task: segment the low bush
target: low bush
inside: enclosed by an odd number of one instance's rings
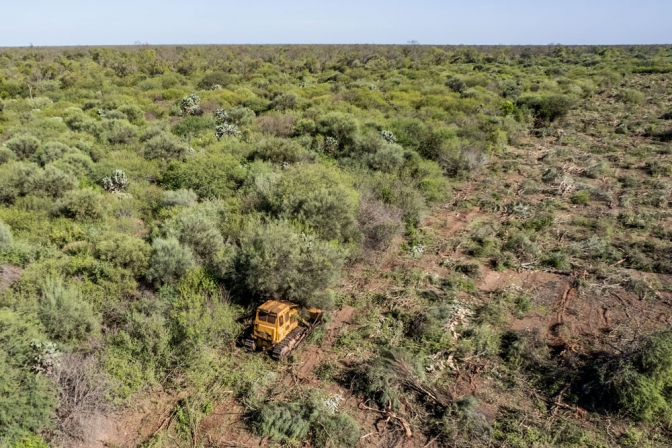
[[[73,150],[66,145],[60,142],[49,142],[44,145],[34,154],[33,159],[37,162],[42,166],[55,161],[62,158],[66,153]]]
[[[624,89],[619,95],[619,100],[624,103],[638,105],[644,103],[644,95],[639,91],[632,89]]]
[[[166,207],[192,207],[197,204],[198,196],[193,190],[181,189],[176,191],[167,191],[164,193],[163,204]]]
[[[150,262],[150,266],[147,272],[146,276],[148,280],[158,286],[165,284],[173,284],[186,274],[188,270],[195,266],[194,258],[190,249],[181,245],[176,238],[172,237],[166,239],[156,238],[152,245],[153,253]]]
[[[143,154],[146,159],[157,159],[166,160],[175,159],[180,160],[187,154],[189,147],[187,144],[171,135],[166,133],[162,133],[153,137],[145,142]]]
[[[250,226],[241,237],[241,250],[236,262],[236,270],[242,281],[256,297],[265,298],[278,297],[299,302],[307,306],[314,306],[327,309],[334,304],[321,302],[330,297],[317,294],[332,285],[338,279],[344,260],[344,251],[335,245],[315,239],[310,235],[297,233],[288,223],[280,221],[261,225]]]
[[[74,219],[80,221],[97,221],[104,217],[106,209],[106,203],[102,195],[98,191],[91,189],[82,189],[67,192],[63,199],[56,203],[54,210],[56,214]]]
[[[140,277],[144,276],[148,266],[151,253],[151,248],[149,244],[138,238],[121,233],[112,232],[101,235],[100,240],[95,246],[95,251],[96,257],[103,261],[107,261],[115,265],[131,271],[136,277]]]
[[[13,238],[9,226],[5,224],[1,219],[0,222],[0,252],[2,252],[11,249],[13,242]]]
[[[520,97],[517,102],[517,106],[527,108],[533,112],[538,117],[545,121],[552,122],[566,116],[573,106],[573,102],[569,96],[558,94],[543,96],[531,96],[529,95]]]
[[[127,144],[135,142],[138,136],[138,132],[137,128],[125,120],[103,120],[102,124],[103,134],[103,138],[111,144]]]
[[[66,286],[61,278],[46,278],[41,288],[40,307],[39,314],[41,321],[50,337],[54,340],[66,343],[71,343],[96,336],[100,328],[100,318],[95,315],[90,304],[84,300],[79,290],[72,286]]]
[[[232,192],[242,185],[247,173],[236,158],[228,154],[216,154],[204,153],[188,159],[186,163],[180,163],[174,162],[169,165],[162,178],[162,184],[172,190],[187,189],[194,191],[202,199],[216,198],[226,198],[231,196]]]
[[[40,141],[36,138],[30,135],[20,135],[9,140],[3,145],[14,152],[19,159],[27,159],[31,157],[36,153],[40,146]]]
[[[178,239],[181,244],[191,249],[192,253],[197,257],[197,260],[208,263],[213,262],[218,253],[224,247],[224,240],[218,228],[218,224],[215,219],[214,213],[204,209],[198,210],[188,209],[181,212],[174,218],[166,222],[162,228],[163,233],[169,237],[174,237]]]
[[[359,127],[357,120],[350,115],[339,112],[330,112],[318,120],[317,125],[317,131],[325,136],[334,138],[337,141],[340,148],[351,145],[354,141],[356,135],[358,131]]]
[[[672,386],[672,333],[668,330],[663,330],[652,334],[644,338],[628,353],[614,361],[615,365],[611,365],[612,370],[607,370],[603,375],[603,382],[618,400],[618,406],[637,419],[647,421],[658,420],[668,425],[672,420],[672,400],[668,392]]]
[[[315,397],[301,400],[286,402],[272,402],[264,404],[253,415],[253,426],[258,435],[267,436],[276,441],[287,443],[298,443],[310,437],[313,446],[317,448],[339,448],[354,447],[359,440],[360,430],[354,419],[344,413],[334,413],[327,408],[324,403]]]
[[[260,142],[250,157],[257,158],[279,164],[286,163],[296,163],[306,156],[306,150],[299,144],[296,141],[282,138],[269,138]]]
[[[2,395],[0,402],[0,439],[9,446],[20,446],[21,440],[25,440],[32,434],[50,429],[53,425],[52,418],[58,402],[54,384],[44,375],[37,375],[34,370],[36,353],[34,347],[35,341],[44,341],[45,337],[38,329],[40,324],[32,318],[23,316],[6,308],[0,308],[0,388]],[[36,447],[47,446],[35,444]]]

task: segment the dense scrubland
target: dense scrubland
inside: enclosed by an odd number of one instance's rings
[[[354,446],[672,446],[672,334],[668,328],[672,296],[671,159],[672,149],[672,47],[435,47],[409,46],[304,46],[57,48],[0,49],[0,447],[123,446],[250,446],[262,440],[273,446],[349,447]],[[327,309],[327,321],[296,354],[279,364],[239,346],[255,306],[272,297]],[[117,434],[100,434],[111,419],[138,437],[121,442]],[[138,410],[138,402],[164,405],[166,413]]]

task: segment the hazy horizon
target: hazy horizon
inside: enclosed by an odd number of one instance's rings
[[[455,2],[382,0],[362,1],[345,0],[336,7],[300,0],[282,4],[265,0],[254,0],[244,4],[207,0],[183,1],[121,0],[113,4],[98,4],[73,0],[54,2],[28,0],[7,5],[2,10],[7,20],[0,32],[0,47],[55,46],[102,46],[133,45],[138,42],[153,45],[271,45],[404,44],[413,39],[423,45],[547,45],[553,43],[568,45],[651,45],[672,43],[672,32],[667,22],[672,15],[672,2],[657,0],[578,1],[570,0],[560,4],[540,4],[530,0],[497,2],[477,0],[468,4]]]

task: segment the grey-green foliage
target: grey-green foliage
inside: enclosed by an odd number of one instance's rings
[[[274,440],[282,442],[298,442],[306,438],[310,429],[310,423],[315,417],[315,409],[300,402],[273,402],[265,405],[259,410],[255,420],[255,429],[259,435],[269,436]]]
[[[0,402],[0,443],[4,446],[28,446],[13,444],[33,433],[52,427],[52,415],[58,403],[53,383],[43,375],[38,375],[33,372],[35,355],[32,345],[34,341],[44,340],[44,336],[38,329],[40,324],[33,319],[12,311],[3,307],[0,311],[0,391],[2,391]]]
[[[75,177],[80,177],[90,173],[93,166],[93,162],[90,156],[76,149],[72,148],[59,160],[57,160],[51,164],[66,173]]]
[[[421,382],[424,378],[424,370],[419,362],[404,350],[396,349],[394,350],[385,350],[376,358],[364,365],[356,373],[356,381],[355,386],[366,396],[375,402],[382,408],[391,408],[396,411],[401,406],[400,397],[403,386],[409,381]]]
[[[341,413],[332,413],[318,397],[312,397],[289,402],[283,401],[277,401],[263,404],[253,415],[253,422],[254,428],[259,435],[270,436],[274,441],[293,443],[301,442],[310,436],[313,447],[320,448],[339,448],[354,447],[359,440],[360,432],[358,425],[349,415]]]
[[[38,196],[54,198],[59,198],[63,196],[68,192],[78,187],[78,182],[75,176],[67,173],[53,165],[48,165],[42,170],[36,169],[25,178],[25,183],[23,187],[23,194],[32,194]]]
[[[306,151],[299,143],[294,140],[273,137],[265,139],[259,143],[257,147],[253,153],[253,157],[279,164],[286,162],[289,163],[294,163],[299,161],[306,155]]]
[[[241,238],[241,249],[236,263],[237,273],[250,291],[259,296],[268,298],[272,297],[291,300],[307,305],[329,307],[330,303],[318,303],[324,300],[328,301],[329,296],[317,294],[334,284],[339,277],[346,253],[336,245],[318,240],[309,235],[297,233],[285,220],[261,225],[250,225]]]
[[[275,98],[272,103],[272,108],[282,111],[293,109],[296,107],[299,98],[297,94],[293,92],[287,92],[280,95]]]
[[[12,247],[13,243],[13,238],[9,226],[5,224],[1,219],[0,222],[0,252],[8,250]]]
[[[652,421],[656,420],[667,423],[672,422],[672,401],[669,392],[672,387],[672,333],[668,329],[651,334],[647,337],[627,356],[623,356],[614,372],[605,375],[604,380],[607,385],[611,387],[612,394],[616,396],[622,409],[637,419],[647,421]]]
[[[120,120],[114,119],[112,120],[103,120],[102,124],[103,132],[103,138],[111,144],[126,144],[133,143],[138,137],[138,129],[126,120]]]
[[[81,221],[95,221],[103,218],[105,211],[105,202],[101,193],[88,187],[87,189],[75,190],[67,192],[63,198],[55,204],[54,213],[58,215],[64,216]]]
[[[146,142],[155,137],[169,132],[169,127],[167,123],[162,121],[157,121],[146,127],[141,135],[139,140],[142,142]]]
[[[65,120],[66,125],[72,130],[78,132],[82,132],[87,133],[95,137],[100,137],[103,131],[103,127],[99,121],[80,113],[79,114],[75,114],[68,117]]]
[[[218,227],[217,219],[214,211],[202,207],[196,210],[192,209],[187,209],[181,212],[174,218],[170,220],[164,225],[163,230],[167,236],[177,238],[181,244],[187,246],[201,261],[212,262],[218,253],[224,246],[224,241]]]
[[[195,266],[194,256],[190,248],[181,245],[175,236],[167,238],[156,238],[153,242],[152,247],[153,253],[150,262],[150,266],[146,275],[147,279],[158,286],[164,284],[173,284],[183,276],[187,271]]]
[[[8,148],[4,147],[0,147],[0,165],[16,159],[17,157],[15,153]]]
[[[90,304],[84,300],[81,293],[74,286],[66,286],[61,278],[46,278],[41,288],[39,316],[47,332],[52,339],[66,343],[76,342],[98,334],[100,325],[99,317],[95,314]]]
[[[151,253],[151,249],[150,245],[141,239],[136,237],[121,233],[113,232],[108,232],[101,235],[100,239],[95,246],[95,254],[99,259],[110,262],[120,267],[130,270],[136,277],[143,276],[147,270]]]
[[[0,200],[11,203],[19,197],[27,195],[33,195],[42,197],[57,198],[61,197],[68,191],[72,190],[78,186],[78,181],[73,175],[66,173],[57,167],[49,164],[45,169],[40,169],[35,163],[11,162],[0,166]]]
[[[304,196],[298,195],[290,196],[283,204],[281,216],[290,219],[297,219],[316,231],[320,237],[326,240],[349,241],[360,239],[355,217],[350,204],[350,198],[344,188],[336,188],[330,189],[322,188]]]
[[[144,157],[148,159],[182,159],[186,154],[189,149],[188,145],[176,137],[169,133],[161,132],[146,141],[144,149]]]
[[[117,109],[122,112],[129,121],[135,124],[141,124],[144,119],[144,114],[142,110],[138,106],[134,105],[122,105]]]
[[[274,184],[270,194],[267,198],[270,209],[280,217],[292,220],[297,220],[310,228],[322,239],[349,242],[359,240],[360,236],[356,221],[357,204],[359,198],[357,192],[349,185],[351,181],[349,177],[338,170],[318,164],[310,165],[296,165],[284,171]]]
[[[62,158],[67,152],[72,151],[72,149],[63,143],[56,141],[52,141],[54,142],[49,142],[44,145],[34,154],[33,159],[37,162],[42,166],[55,161]]]
[[[252,110],[246,107],[242,106],[237,106],[232,108],[227,111],[228,118],[227,122],[234,124],[238,126],[245,126],[251,123],[253,118],[257,115]]]
[[[387,144],[385,147],[378,149],[376,153],[368,155],[365,159],[370,167],[373,169],[388,173],[396,172],[404,163],[404,151],[401,146],[394,144]]]
[[[20,135],[9,140],[3,145],[11,150],[21,159],[27,159],[34,155],[40,147],[40,141],[36,137],[29,135]]]
[[[317,127],[318,132],[326,136],[331,137],[338,141],[338,145],[350,145],[354,140],[359,128],[357,120],[353,116],[339,112],[330,112],[318,120]]]
[[[197,204],[198,196],[193,190],[187,189],[180,189],[175,191],[166,191],[164,194],[163,205],[166,207],[174,207],[178,206],[183,207],[192,207]]]

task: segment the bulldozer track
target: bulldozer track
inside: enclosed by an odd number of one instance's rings
[[[305,338],[312,328],[298,327],[289,333],[287,337],[273,347],[271,354],[272,358],[278,360],[282,359],[294,350]]]

